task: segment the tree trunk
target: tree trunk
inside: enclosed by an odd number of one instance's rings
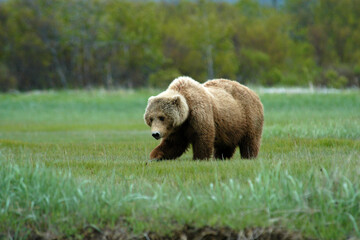
[[[50,47],[50,50],[53,56],[53,60],[55,65],[56,71],[59,77],[62,84],[63,88],[67,88],[67,80],[63,70],[60,63],[56,49],[52,47]]]
[[[277,9],[277,0],[272,0],[272,3],[273,7]]]
[[[213,79],[214,77],[213,60],[212,51],[213,47],[210,43],[207,47],[206,51],[207,65],[207,74],[208,79]]]

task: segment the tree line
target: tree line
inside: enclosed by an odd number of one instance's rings
[[[163,1],[97,0],[9,0],[0,3],[0,91],[15,89],[21,90],[102,87],[110,88],[115,87],[133,88],[150,86],[157,87],[165,87],[175,76],[188,75],[201,82],[213,78],[230,78],[246,84],[259,84],[268,86],[281,85],[343,87],[360,86],[360,0],[288,0],[282,5],[263,5],[254,0],[240,0],[234,3],[202,0],[194,1]]]

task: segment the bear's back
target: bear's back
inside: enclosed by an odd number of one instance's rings
[[[213,92],[216,96],[217,92],[225,91],[229,94],[235,99],[239,101],[241,101],[242,104],[246,103],[246,105],[249,104],[252,106],[256,105],[257,107],[262,108],[262,105],[258,96],[256,93],[247,87],[235,81],[224,79],[213,79],[215,80],[210,80],[204,83],[203,86],[212,92]]]
[[[240,94],[238,93],[244,94],[248,94],[249,89],[245,86],[235,81],[224,79],[216,79],[212,80],[209,80],[202,85],[206,88],[212,89],[216,89],[220,90],[220,89],[224,90],[230,94],[234,97],[238,96]]]

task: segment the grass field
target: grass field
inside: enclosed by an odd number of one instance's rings
[[[249,227],[262,227],[273,226],[299,232],[306,236],[321,239],[337,239],[360,238],[360,91],[356,90],[328,93],[278,94],[260,93],[265,111],[265,123],[260,154],[256,160],[241,160],[238,149],[233,159],[228,161],[191,161],[191,150],[176,161],[148,162],[148,154],[159,143],[151,137],[149,128],[144,124],[142,117],[148,97],[159,92],[154,90],[122,91],[95,91],[82,91],[36,92],[0,95],[0,237],[17,239],[26,238],[34,234],[48,238],[63,236],[74,236],[87,226],[100,229],[123,226],[135,235],[150,231],[165,233],[187,224],[195,226],[227,226],[237,230]]]

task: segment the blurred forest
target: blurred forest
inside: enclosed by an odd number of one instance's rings
[[[9,0],[0,2],[0,91],[15,90],[104,87],[108,88],[117,87],[133,88],[140,87],[166,87],[173,78],[182,75],[188,75],[201,82],[218,77],[233,79],[246,84],[298,86],[359,87],[360,77],[360,0],[287,0],[278,5],[276,0],[271,4],[262,4],[255,0],[244,0],[229,2],[200,0],[194,1],[74,0]]]

